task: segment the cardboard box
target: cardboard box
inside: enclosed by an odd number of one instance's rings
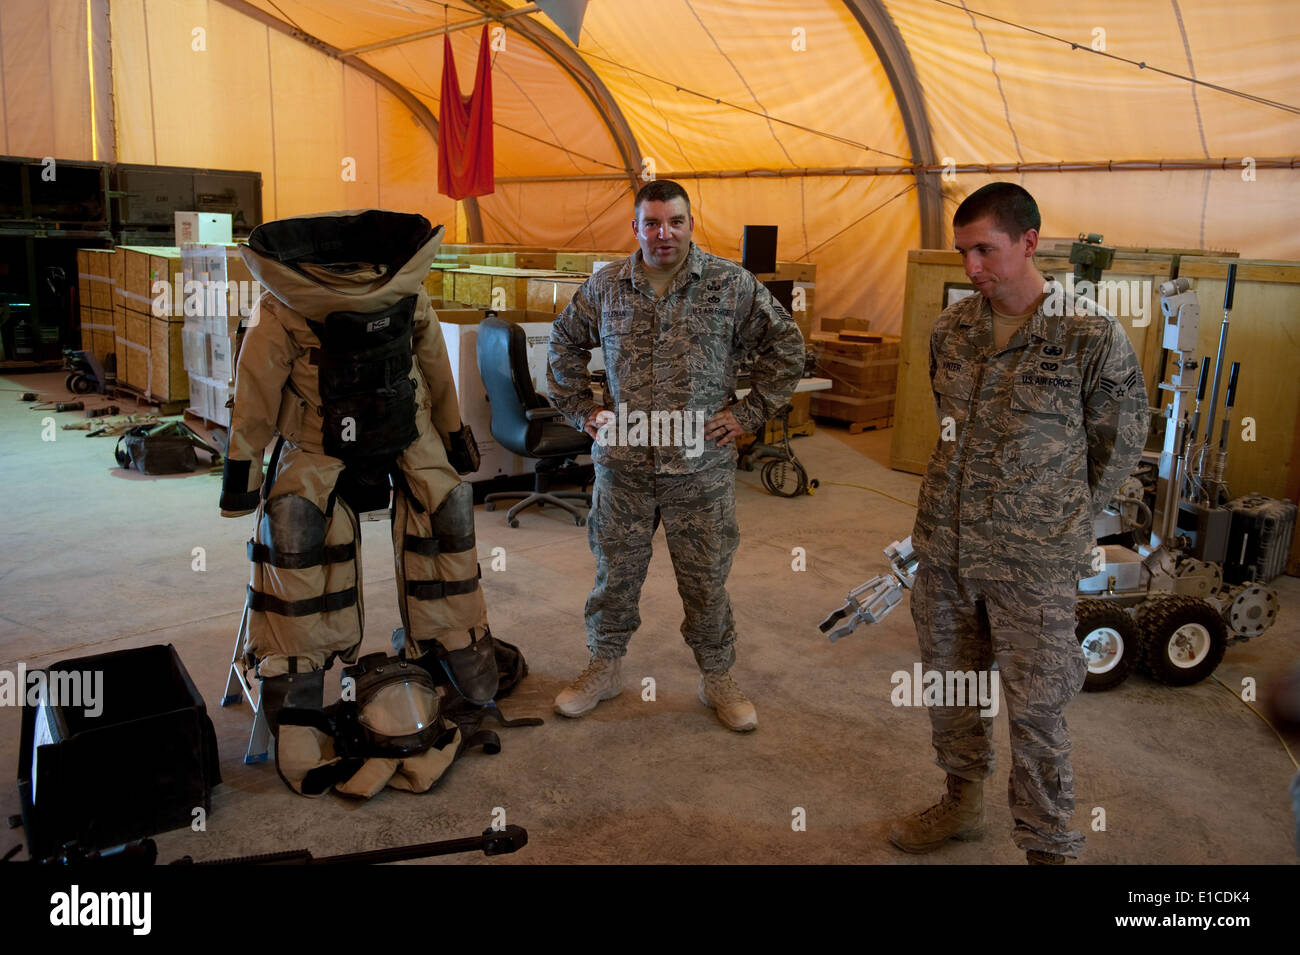
[[[196,326],[188,322],[182,325],[182,346],[183,362],[186,372],[192,376],[208,376],[210,372],[209,347],[209,337],[202,326]]]
[[[219,425],[229,429],[232,409],[226,405],[232,391],[232,386],[225,382],[217,382],[212,383],[210,395],[210,411],[209,419]]]
[[[206,375],[219,382],[228,382],[233,380],[235,367],[234,360],[234,339],[225,335],[207,335],[208,344],[209,370]]]
[[[210,320],[210,331],[214,334],[229,334],[231,328],[237,328],[239,318],[249,316],[261,293],[261,287],[254,279],[239,253],[239,245],[203,244],[187,244],[181,251],[185,288],[183,307],[186,317]],[[197,288],[191,282],[201,283]],[[236,320],[226,323],[227,318]]]
[[[232,215],[228,213],[190,212],[176,211],[174,215],[176,244],[180,246],[184,243],[224,244],[232,242]]]
[[[190,373],[188,377],[189,399],[188,409],[194,414],[203,419],[212,420],[211,388],[207,379],[200,374]]]

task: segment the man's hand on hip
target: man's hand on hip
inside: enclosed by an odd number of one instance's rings
[[[705,425],[705,437],[714,440],[719,447],[728,445],[745,433],[730,408],[724,408],[709,419]]]
[[[615,420],[614,412],[599,408],[592,411],[587,417],[583,430],[594,440],[599,440],[599,428],[608,423],[612,425]]]

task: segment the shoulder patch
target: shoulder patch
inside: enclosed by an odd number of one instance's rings
[[[1099,383],[1099,388],[1112,398],[1116,400],[1121,400],[1126,397],[1138,383],[1139,376],[1137,371],[1131,371],[1121,382],[1103,375]]]

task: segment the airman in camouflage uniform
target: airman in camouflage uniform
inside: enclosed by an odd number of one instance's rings
[[[1087,670],[1074,630],[1077,579],[1091,574],[1092,521],[1139,461],[1150,416],[1140,364],[1122,326],[1089,302],[1058,294],[1044,298],[1046,280],[1031,264],[1040,218],[1031,196],[1018,186],[995,182],[968,197],[954,218],[956,245],[979,292],[943,310],[931,334],[929,368],[942,431],[923,480],[912,541],[921,562],[910,601],[927,670],[988,670],[996,660],[1007,698],[1013,756],[1008,789],[1016,842],[1034,862],[1059,862],[1080,852],[1084,837],[1068,827],[1074,808],[1073,779],[1063,707],[1081,689]],[[932,737],[939,765],[949,774],[948,791],[939,805],[895,824],[890,840],[907,851],[929,851],[950,838],[978,838],[983,832],[982,780],[993,772],[992,719],[981,718],[977,707],[931,707]],[[1003,323],[1003,342],[995,337],[995,320]]]
[[[702,672],[701,697],[732,730],[754,729],[757,715],[728,673],[735,659],[733,618],[725,584],[738,542],[734,494],[735,438],[760,427],[788,402],[804,366],[803,337],[788,313],[748,271],[729,261],[702,252],[690,240],[689,199],[678,184],[659,179],[637,195],[634,227],[641,248],[628,259],[606,266],[583,285],[552,325],[547,379],[552,402],[575,426],[593,435],[596,474],[588,533],[596,565],[596,581],[586,605],[587,643],[594,659],[578,680],[556,698],[557,711],[579,717],[621,690],[619,661],[640,621],[637,603],[651,555],[653,534],[662,520],[685,612],[682,632]],[[680,413],[681,427],[669,434],[652,427],[640,434],[625,426],[636,416],[657,413]],[[602,348],[607,376],[603,405],[594,398],[587,369],[592,348]],[[738,403],[727,405],[737,380],[737,363],[752,354],[752,390]]]

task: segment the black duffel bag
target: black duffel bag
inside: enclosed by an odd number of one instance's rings
[[[207,451],[212,457],[212,465],[222,460],[220,453],[180,420],[137,425],[120,436],[114,455],[121,468],[132,468],[144,474],[170,474],[192,472],[200,468],[195,448]]]

